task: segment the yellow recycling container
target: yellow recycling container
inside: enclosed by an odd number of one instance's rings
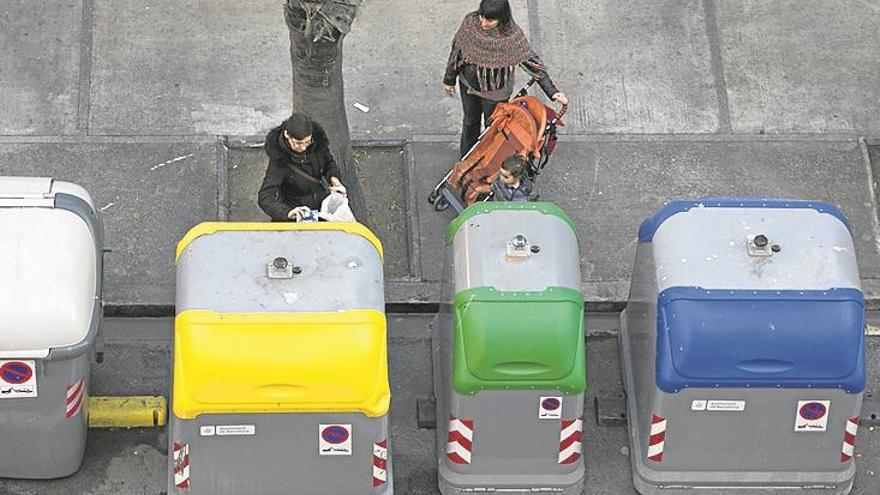
[[[177,315],[175,323],[173,388],[169,441],[169,493],[190,494],[290,493],[291,486],[315,494],[388,494],[393,493],[388,441],[389,391],[381,245],[372,233],[358,223],[207,223],[196,226],[180,242],[177,252]]]

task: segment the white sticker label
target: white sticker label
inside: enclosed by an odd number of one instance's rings
[[[255,425],[218,425],[215,429],[217,436],[230,436],[253,435],[255,434]]]
[[[798,401],[794,428],[796,432],[826,432],[828,417],[830,410],[830,401],[826,400],[807,400],[803,401]]]
[[[215,426],[208,425],[206,426],[201,426],[200,429],[200,435],[203,436],[213,436],[216,434],[216,430]]]
[[[558,396],[543,396],[539,398],[539,404],[538,419],[561,419],[562,415],[562,410],[563,398]]]
[[[38,396],[37,391],[37,382],[35,368],[35,362],[32,360],[0,360],[0,399],[13,398],[34,398]]]
[[[350,424],[321,424],[319,427],[319,455],[324,456],[348,456],[352,455],[352,429]]]
[[[733,411],[735,412],[744,411],[746,406],[746,401],[736,400],[693,400],[691,406],[691,411]]]
[[[708,400],[706,410],[711,411],[744,411],[746,406],[746,402],[738,400]]]

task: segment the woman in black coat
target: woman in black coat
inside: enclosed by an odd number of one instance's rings
[[[265,143],[265,150],[269,158],[269,164],[258,195],[258,205],[274,221],[298,221],[309,214],[311,210],[319,210],[322,202],[332,190],[345,195],[345,189],[339,179],[340,172],[330,152],[328,138],[323,128],[304,114],[295,113],[279,126],[269,131]]]

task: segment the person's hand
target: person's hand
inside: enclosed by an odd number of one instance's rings
[[[334,177],[330,177],[330,185],[329,189],[331,192],[335,192],[345,196],[347,195],[347,191],[345,187],[338,178]]]
[[[451,97],[455,95],[455,86],[453,85],[449,85],[443,84],[443,88],[447,95]]]
[[[566,95],[565,94],[561,92],[557,92],[550,98],[554,101],[559,103],[563,105],[568,105],[568,100]]]
[[[298,222],[305,216],[310,215],[311,209],[307,206],[299,206],[289,211],[288,215],[288,219]]]

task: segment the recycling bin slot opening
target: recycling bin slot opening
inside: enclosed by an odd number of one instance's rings
[[[850,392],[864,389],[864,360],[859,358],[863,349],[860,345],[864,319],[861,293],[857,290],[819,291],[815,293],[800,291],[742,291],[732,295],[725,291],[716,296],[697,289],[673,288],[661,293],[658,320],[658,384],[663,390],[672,391],[697,386],[807,387],[842,388]]]
[[[52,208],[0,208],[0,311],[3,315],[0,331],[4,337],[0,342],[0,356],[46,358],[51,349],[73,345],[85,340],[90,330],[93,317],[95,294],[98,286],[97,249],[90,227],[74,212]]]
[[[175,344],[175,415],[190,418],[206,413],[217,413],[231,410],[262,411],[345,410],[363,412],[369,416],[380,416],[386,407],[382,391],[385,378],[385,318],[375,310],[351,310],[343,312],[319,314],[307,313],[280,315],[221,314],[205,311],[188,311],[178,316]],[[255,333],[261,337],[254,341]]]
[[[579,294],[572,290],[556,289],[562,293],[571,296],[571,300],[542,300],[543,295],[534,297],[524,296],[518,300],[501,301],[504,296],[491,293],[480,294],[480,290],[463,292],[457,296],[455,334],[460,351],[455,357],[465,366],[456,369],[480,381],[515,381],[528,380],[535,381],[560,380],[571,374],[577,362],[578,339],[582,338],[582,308]]]

